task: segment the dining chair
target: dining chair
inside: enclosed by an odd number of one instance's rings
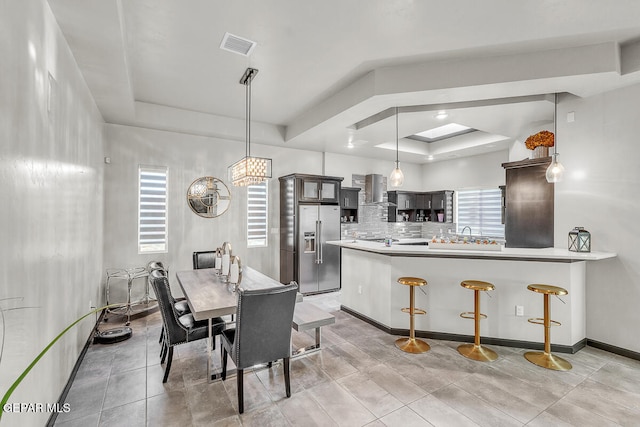
[[[201,251],[199,252],[193,252],[192,260],[193,262],[193,269],[215,268],[215,259],[216,251]]]
[[[173,298],[174,306],[176,310],[180,315],[190,313],[190,309],[188,303],[184,297],[176,299],[172,297]],[[147,269],[149,273],[155,270],[160,270],[164,272],[164,275],[168,277],[168,269],[164,267],[163,263],[158,261],[153,261],[147,264]],[[151,280],[151,276],[149,276],[149,280]]]
[[[162,270],[155,270],[150,273],[152,286],[156,295],[164,326],[162,358],[161,363],[164,363],[164,359],[168,354],[168,358],[162,383],[166,383],[171,367],[173,355],[173,347],[180,344],[191,342],[208,337],[209,333],[207,321],[196,321],[191,313],[179,315],[172,303],[173,300],[171,294],[168,279]],[[215,343],[215,336],[220,334],[225,329],[225,322],[219,317],[211,318],[212,324],[212,333],[213,343]]]
[[[188,303],[185,298],[176,299],[169,293],[171,302],[174,306],[175,310],[179,316],[190,313],[191,311],[188,305]],[[150,274],[148,278],[150,283],[152,279],[151,273],[154,271],[158,271],[158,274],[164,275],[166,278],[168,271],[164,267],[161,262],[151,262],[146,266]],[[161,331],[159,339],[159,343],[163,343],[164,330],[164,326],[163,324]],[[164,351],[164,345],[163,348]],[[162,358],[162,352],[161,355]]]
[[[243,392],[243,371],[258,364],[269,363],[283,358],[283,364],[286,394],[287,398],[291,396],[289,368],[291,349],[291,337],[292,323],[298,285],[293,281],[291,284],[264,289],[250,290],[238,289],[238,298],[236,327],[222,331],[221,336],[221,342],[223,351],[222,372],[222,380],[226,379],[227,358],[229,354],[237,369],[237,377],[238,403],[239,413],[244,413]]]

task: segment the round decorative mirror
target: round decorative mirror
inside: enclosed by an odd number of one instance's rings
[[[187,201],[192,211],[201,217],[212,218],[222,215],[229,207],[231,199],[229,189],[222,181],[217,178],[208,176],[196,179],[189,187],[187,194]]]

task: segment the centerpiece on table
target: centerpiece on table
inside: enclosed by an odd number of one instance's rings
[[[537,158],[548,157],[549,153],[549,147],[554,147],[554,133],[549,131],[544,130],[528,137],[525,142],[526,149],[532,150],[531,158]]]

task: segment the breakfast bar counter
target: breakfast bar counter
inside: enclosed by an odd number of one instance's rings
[[[484,250],[478,245],[468,249],[456,248],[437,248],[394,243],[388,247],[383,243],[358,240],[342,240],[327,242],[342,247],[341,278],[342,282],[341,305],[346,310],[362,317],[393,334],[406,334],[408,317],[400,310],[408,304],[407,289],[396,282],[399,276],[423,277],[428,283],[415,294],[416,306],[426,310],[427,315],[415,317],[417,336],[451,339],[468,339],[473,333],[473,322],[460,317],[460,312],[473,311],[473,297],[459,284],[463,280],[481,280],[493,283],[496,289],[487,295],[483,293],[482,312],[488,315],[482,322],[482,335],[494,343],[524,347],[541,346],[543,333],[540,326],[529,323],[527,318],[543,316],[542,296],[527,290],[527,284],[538,283],[560,286],[569,291],[567,296],[551,299],[551,317],[563,325],[552,329],[552,341],[556,351],[573,352],[584,346],[586,335],[586,314],[585,301],[586,279],[586,263],[614,258],[617,254],[600,252],[579,253],[557,248],[536,249],[520,248],[489,248]],[[523,307],[522,316],[516,315],[516,306]]]

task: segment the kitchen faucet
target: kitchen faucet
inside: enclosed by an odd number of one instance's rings
[[[465,228],[464,226],[461,232],[461,235],[464,235],[465,229],[468,229],[469,231],[469,239],[471,242],[472,238],[472,231],[470,227],[469,226],[465,226]]]

